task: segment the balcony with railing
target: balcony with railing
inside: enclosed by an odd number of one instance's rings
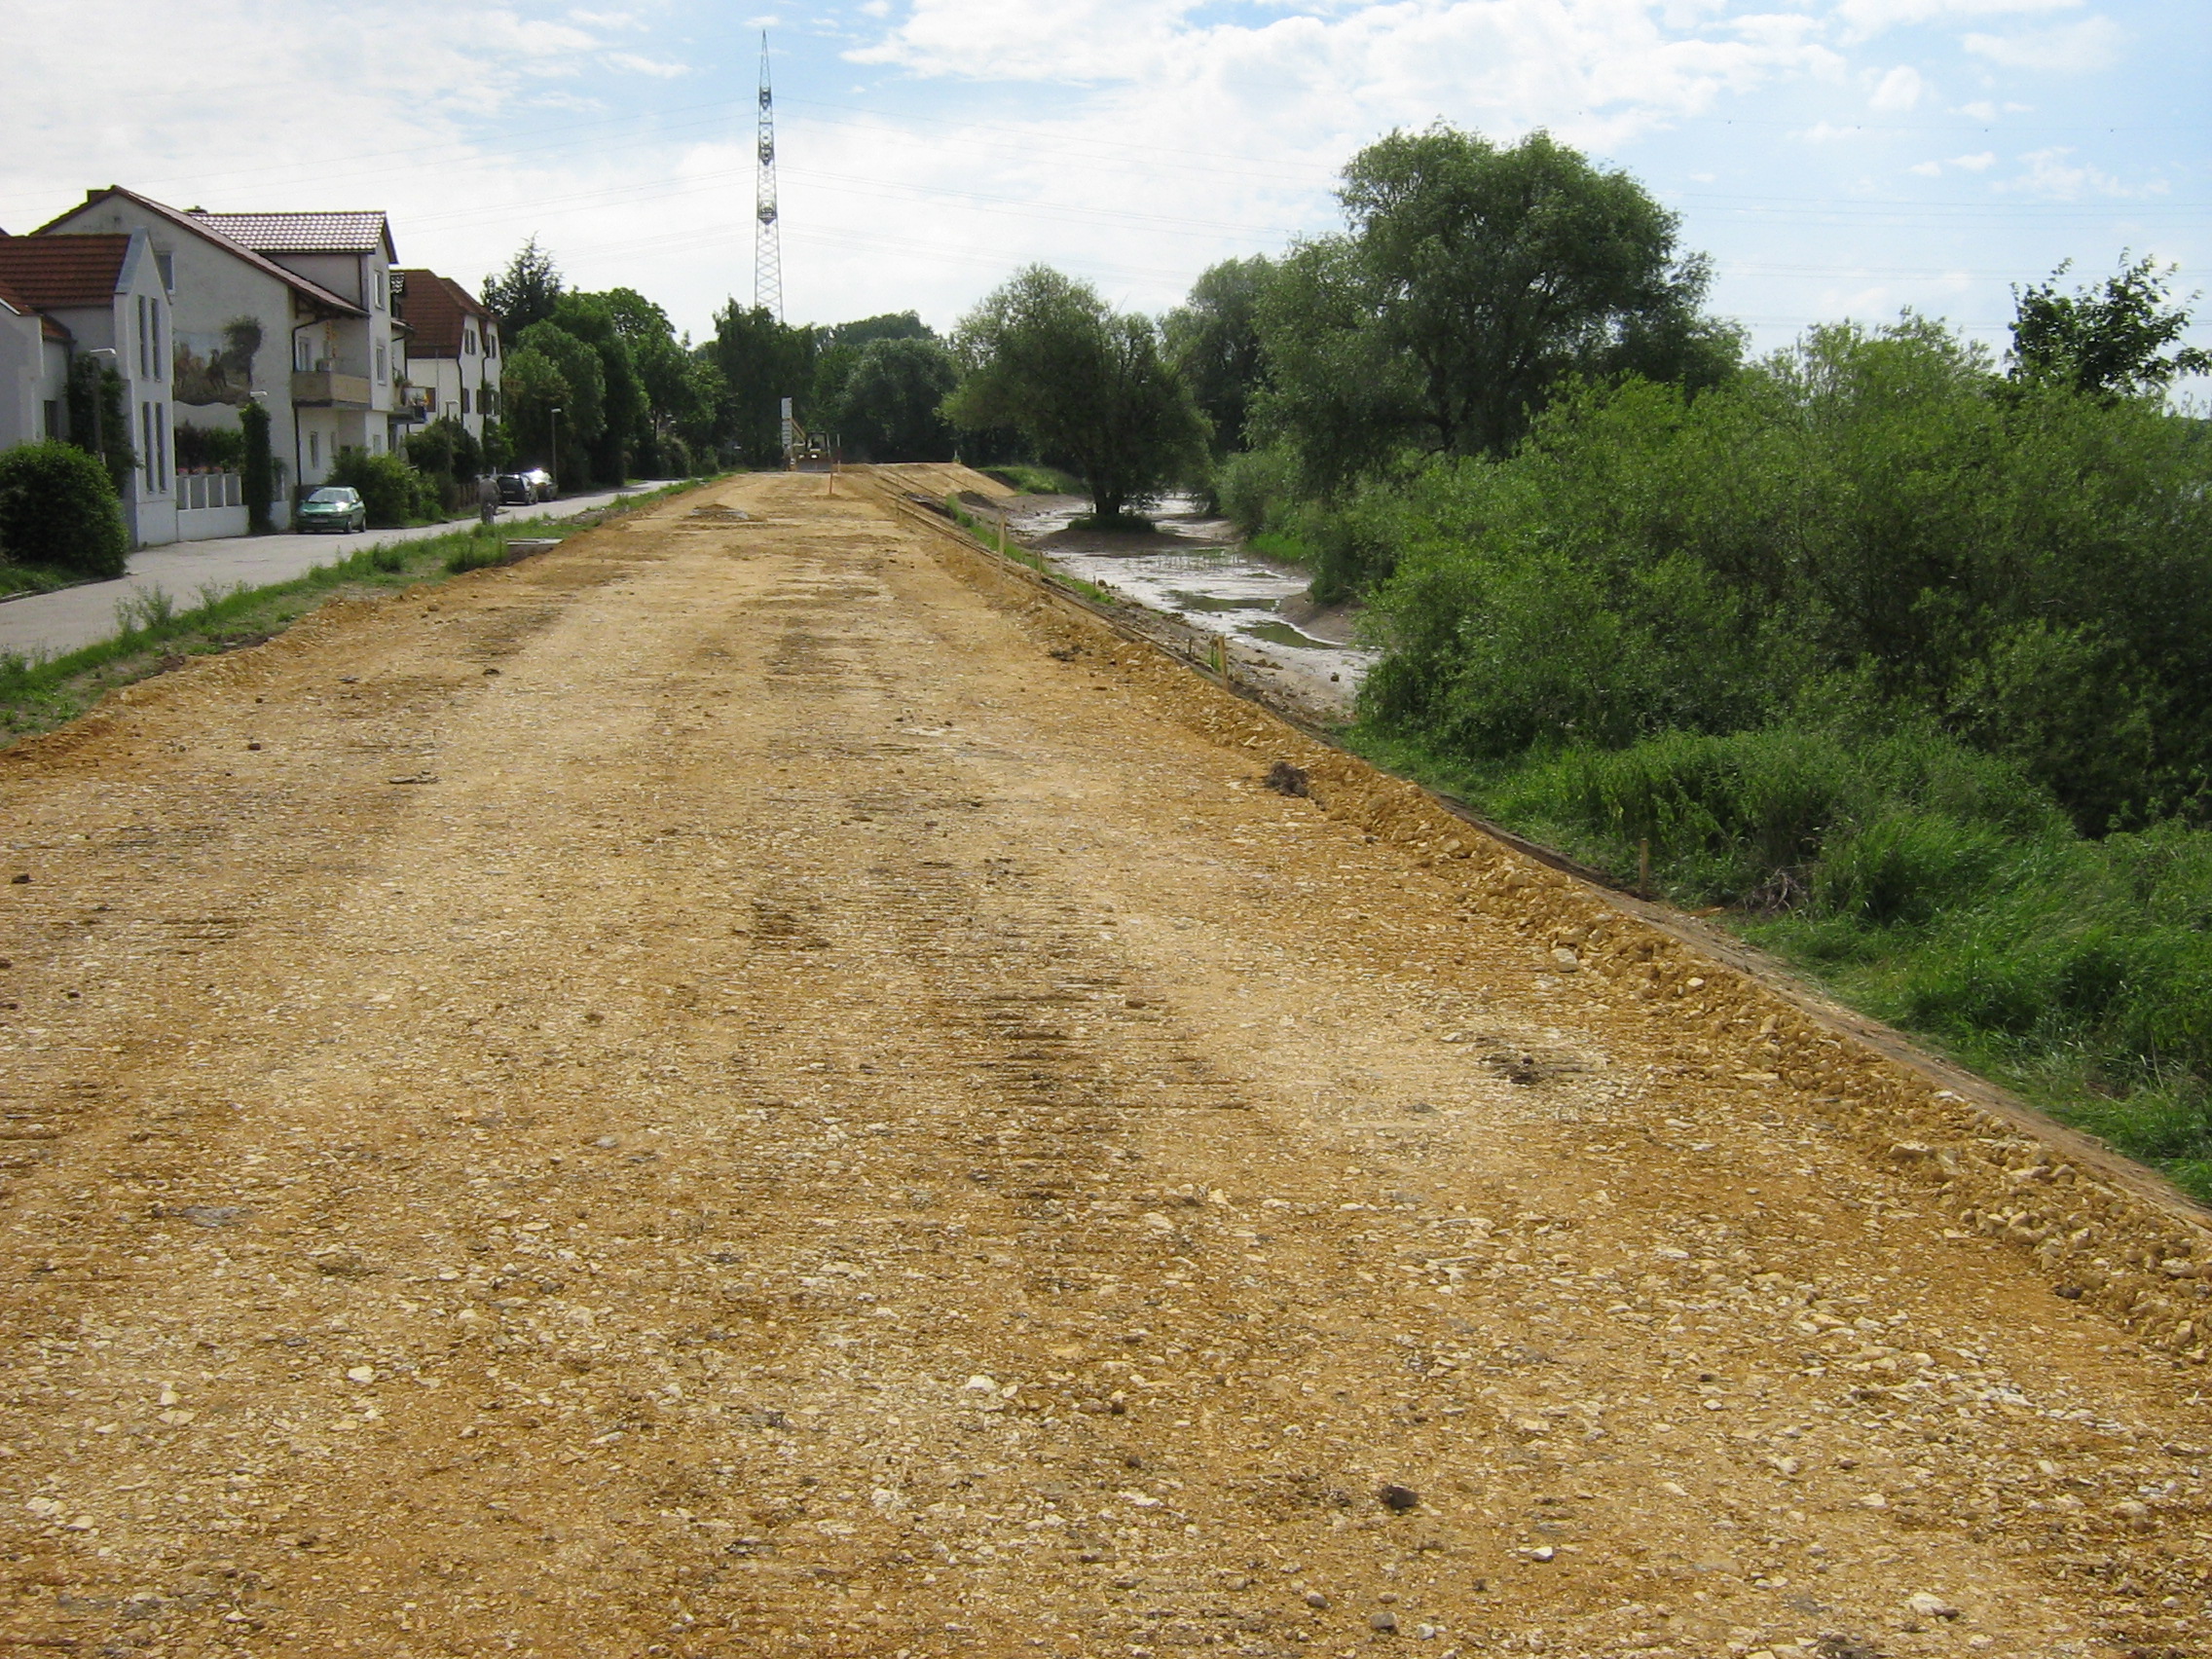
[[[309,369],[295,369],[291,378],[291,397],[295,404],[367,410],[373,406],[371,385],[366,374],[348,373],[335,361],[324,358]]]

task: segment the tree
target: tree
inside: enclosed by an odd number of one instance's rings
[[[272,505],[278,492],[278,468],[273,454],[271,437],[272,418],[266,404],[251,399],[240,409],[240,422],[243,444],[241,486],[249,515],[249,531],[255,534],[271,532],[275,527]]]
[[[1258,327],[1258,302],[1276,272],[1273,262],[1263,256],[1224,261],[1200,275],[1184,305],[1164,318],[1163,329],[1168,352],[1213,428],[1213,453],[1217,459],[1250,447],[1246,430],[1251,400],[1263,377],[1264,357]]]
[[[701,358],[719,370],[723,382],[717,423],[719,433],[749,464],[772,465],[780,461],[779,408],[782,397],[793,397],[802,421],[811,413],[808,404],[816,342],[815,329],[786,325],[762,307],[742,307],[732,299],[716,316],[716,335],[699,349]]]
[[[564,290],[561,274],[551,255],[540,248],[534,235],[510,261],[504,273],[487,277],[482,287],[483,303],[500,318],[505,336],[511,340],[532,324],[549,319]]]
[[[896,313],[886,313],[821,328],[815,331],[813,377],[805,402],[817,423],[833,422],[836,402],[864,350],[877,340],[936,340],[936,333],[912,311]]]
[[[553,324],[598,353],[600,370],[599,430],[587,439],[593,476],[604,483],[618,484],[626,479],[628,454],[645,421],[646,405],[621,317],[606,296],[571,291],[562,295],[555,305]],[[633,294],[630,299],[650,307]]]
[[[519,463],[541,462],[552,458],[553,410],[571,410],[578,401],[558,361],[544,350],[517,343],[508,350],[502,372],[501,400],[505,443],[502,450],[511,445],[511,458]]]
[[[1271,376],[1260,402],[1265,421],[1292,442],[1313,488],[1332,492],[1401,454],[1505,455],[1564,379],[1635,373],[1697,387],[1730,374],[1741,349],[1737,332],[1699,313],[1711,275],[1704,259],[1677,253],[1677,220],[1624,172],[1605,172],[1540,131],[1506,149],[1443,126],[1419,134],[1395,133],[1361,152],[1346,167],[1341,195],[1350,228],[1294,250],[1258,301],[1258,329]]]
[[[950,460],[954,452],[955,433],[941,407],[959,381],[959,367],[950,350],[933,338],[877,337],[862,347],[834,399],[821,414],[853,455],[875,461]]]
[[[2059,294],[2057,282],[2072,266],[2063,262],[2047,282],[2014,290],[2015,319],[2011,325],[2013,376],[2023,382],[2065,386],[2087,394],[2110,398],[2162,392],[2178,376],[2212,372],[2212,351],[2177,345],[2192,320],[2186,308],[2167,304],[2172,266],[2161,270],[2149,255],[2129,266],[2123,251],[2120,270],[2099,286]]]
[[[962,320],[954,345],[966,377],[943,407],[955,424],[971,430],[1013,425],[1037,447],[1038,459],[1078,471],[1089,486],[1095,524],[1112,527],[1127,521],[1128,509],[1203,464],[1206,423],[1161,349],[1159,327],[1147,316],[1115,313],[1088,284],[1040,265],[1021,271]]]

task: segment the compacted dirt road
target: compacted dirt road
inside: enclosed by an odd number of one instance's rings
[[[531,563],[321,615],[269,645],[142,685],[72,729],[0,755],[1,1226],[0,1651],[129,1655],[1282,1654],[2198,1655],[2209,1652],[2204,1235],[2186,1217],[1902,1071],[1162,659],[1059,608],[881,498],[983,482],[948,469],[876,483],[759,475],[674,500]],[[1277,759],[1309,769],[1307,797],[1262,787]]]

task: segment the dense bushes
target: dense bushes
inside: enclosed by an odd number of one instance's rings
[[[396,455],[349,450],[331,467],[327,481],[330,485],[351,487],[361,496],[371,527],[397,528],[437,516],[440,505],[431,482]]]
[[[2086,832],[2149,823],[2199,800],[2212,738],[2212,450],[2194,424],[2146,405],[2004,382],[1980,356],[1932,325],[1911,322],[1875,334],[1839,327],[1697,399],[1646,382],[1582,391],[1551,412],[1511,461],[1441,462],[1372,510],[1397,547],[1398,571],[1376,601],[1392,650],[1368,688],[1372,716],[1459,754],[1497,759],[1548,742],[1617,748],[1659,731],[1732,732],[1844,705],[1874,725],[1924,717],[1965,742],[2010,758],[2057,797]]]
[[[405,439],[405,460],[423,479],[444,514],[452,515],[474,509],[477,497],[477,479],[486,470],[482,447],[461,421],[448,417],[432,422]]]
[[[122,576],[129,544],[116,489],[100,459],[71,444],[49,440],[0,451],[0,556],[16,564],[64,570],[95,579]]]

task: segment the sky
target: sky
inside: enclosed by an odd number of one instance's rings
[[[1391,130],[1445,123],[1507,142],[1539,128],[1634,175],[1681,217],[1681,245],[1714,258],[1713,306],[1771,349],[1823,320],[1887,321],[1908,306],[2003,347],[2012,288],[2074,262],[2074,280],[2102,277],[2127,249],[2178,265],[2181,292],[2212,286],[2212,0],[862,0],[777,10],[701,0],[609,0],[584,7],[501,0],[75,0],[17,12],[0,46],[0,229],[27,231],[111,182],[182,205],[236,210],[382,207],[391,215],[401,259],[476,284],[535,234],[576,287],[636,287],[697,336],[726,300],[755,298],[755,128],[762,30],[768,37],[775,98],[785,315],[824,323],[910,308],[943,328],[1020,265],[1041,260],[1088,278],[1121,307],[1163,312],[1207,265],[1338,229],[1337,174],[1359,147]],[[2212,346],[2212,298],[2191,336]]]

